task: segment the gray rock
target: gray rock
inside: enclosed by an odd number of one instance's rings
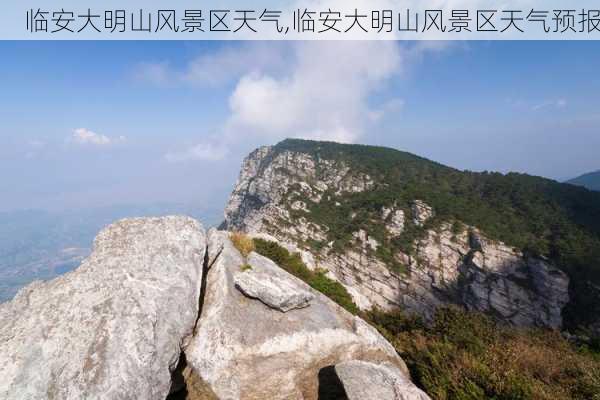
[[[396,237],[400,236],[403,232],[405,227],[405,215],[403,210],[394,210],[383,207],[382,211],[382,215],[384,222],[390,217],[386,224],[386,228],[391,237]]]
[[[335,188],[334,196],[359,188],[364,191],[373,187],[372,179],[354,172],[343,163],[299,152],[288,151],[275,155],[273,148],[260,148],[246,159],[238,182],[230,199],[225,215],[229,228],[260,236],[268,236],[300,253],[309,265],[328,270],[328,276],[343,284],[363,311],[375,306],[385,310],[401,308],[428,318],[433,316],[437,308],[451,304],[458,304],[470,309],[486,312],[515,325],[560,328],[562,324],[562,309],[569,300],[568,293],[569,278],[546,260],[527,258],[519,251],[487,237],[476,228],[458,222],[454,227],[448,222],[427,231],[425,237],[412,243],[415,251],[411,255],[398,252],[392,255],[397,263],[405,267],[404,273],[387,265],[374,252],[388,241],[401,237],[410,219],[397,205],[381,210],[382,221],[385,225],[386,241],[380,243],[369,237],[368,226],[354,233],[353,246],[340,252],[334,249],[328,237],[329,227],[312,217],[311,213],[290,214],[288,196],[309,201],[320,202],[325,190]],[[423,227],[435,214],[435,209],[420,200],[413,200],[411,209],[412,223]]]
[[[411,205],[411,209],[413,216],[413,223],[418,226],[422,226],[430,219],[434,216],[433,208],[421,200],[414,200]]]
[[[210,231],[209,236],[209,247],[224,247],[223,251],[214,263],[207,275],[207,287],[203,310],[195,336],[185,349],[188,365],[200,380],[209,385],[219,399],[269,400],[288,399],[317,400],[320,370],[336,364],[356,359],[380,363],[385,362],[398,374],[408,376],[406,367],[393,348],[376,330],[357,317],[353,316],[324,296],[263,257],[252,253],[246,261],[232,245],[226,232]],[[240,269],[247,261],[253,268],[249,273],[265,274],[314,295],[309,307],[298,309],[285,313],[266,306],[260,301],[247,297],[235,287],[236,276],[240,275]]]
[[[355,174],[345,163],[321,159],[316,160],[308,154],[288,151],[277,153],[273,147],[261,147],[253,152],[244,160],[239,177],[225,210],[225,227],[230,230],[242,230],[248,233],[263,233],[268,223],[277,223],[280,218],[285,219],[290,217],[287,208],[273,207],[284,199],[286,195],[291,193],[307,200],[318,203],[322,200],[323,194],[330,189],[334,189],[336,195],[363,192],[373,187],[375,181],[369,176],[362,173]],[[318,227],[301,225],[300,227],[291,226],[280,229],[288,229],[289,233],[305,240],[309,238],[325,241],[325,236],[320,234]],[[300,203],[291,202],[290,207],[295,204],[295,208],[301,207]],[[274,216],[265,221],[264,215]],[[296,186],[293,191],[289,191],[292,185]],[[262,179],[255,179],[259,174]]]
[[[184,339],[192,333],[198,310],[201,275],[206,242],[202,226],[194,220],[182,217],[123,220],[104,229],[96,238],[93,253],[78,269],[49,282],[36,282],[21,290],[13,301],[0,305],[0,399],[165,399],[171,386],[171,371],[177,364]]]
[[[471,259],[467,259],[461,267],[463,284],[462,301],[470,309],[493,314],[518,326],[538,326],[559,329],[562,325],[562,309],[569,300],[568,290],[569,280],[566,274],[541,259],[524,257],[521,253],[500,243],[484,239],[478,233],[479,241],[486,244],[478,247],[486,250],[474,252]]]
[[[358,231],[353,233],[353,237],[356,241],[357,245],[358,245],[365,250],[368,248],[374,251],[376,251],[380,244],[376,240],[369,236],[369,234],[365,230],[361,229]]]
[[[430,398],[421,390],[415,386],[404,374],[400,373],[398,369],[391,367],[387,364],[375,364],[370,362],[358,361],[349,361],[335,365],[335,371],[343,386],[349,400],[430,400]]]
[[[272,261],[253,253],[249,256],[248,265],[252,268],[247,271],[235,274],[234,279],[234,283],[237,288],[248,297],[254,298],[259,300],[268,306],[283,312],[287,312],[291,310],[308,307],[314,295],[296,284],[293,280],[287,279],[283,279],[267,272],[262,272],[266,269],[265,264],[270,264]]]

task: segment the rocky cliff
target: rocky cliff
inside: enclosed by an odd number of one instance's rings
[[[429,400],[428,396],[411,382],[406,366],[394,349],[376,330],[260,255],[253,253],[244,258],[232,244],[227,232],[212,231],[207,235],[200,223],[185,217],[122,220],[103,230],[96,239],[93,253],[78,269],[52,281],[35,283],[21,290],[13,301],[0,305],[0,399],[192,399],[201,400],[326,399]]]
[[[225,212],[225,226],[231,230],[237,230],[278,241],[290,250],[300,252],[308,267],[328,270],[329,276],[343,284],[352,295],[356,304],[364,310],[375,306],[387,310],[399,307],[429,318],[440,305],[459,304],[471,310],[482,311],[519,326],[540,326],[560,328],[562,324],[562,310],[569,300],[569,278],[546,258],[532,256],[487,236],[479,228],[455,219],[436,218],[437,210],[419,197],[415,182],[428,179],[428,175],[408,171],[417,178],[413,180],[404,172],[392,175],[380,168],[366,168],[361,158],[365,150],[361,147],[334,147],[330,149],[327,144],[315,142],[299,149],[285,142],[275,147],[264,147],[255,151],[244,160],[241,173]],[[414,163],[421,163],[436,173],[435,167],[411,158],[405,169],[412,168]],[[402,187],[396,198],[392,187]],[[382,158],[390,155],[383,151]]]

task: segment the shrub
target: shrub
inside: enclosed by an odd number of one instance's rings
[[[571,399],[600,400],[600,359],[594,354],[575,347],[560,336],[559,332],[530,329],[521,329],[500,325],[490,318],[478,313],[467,312],[457,308],[447,308],[438,310],[431,324],[425,324],[418,318],[407,316],[400,312],[386,313],[371,310],[366,317],[389,339],[406,362],[416,383],[435,399],[451,400],[480,399],[515,400],[519,399],[542,400],[564,400]]]
[[[247,271],[252,270],[252,266],[248,264],[245,264],[241,266],[240,269],[242,272],[246,272]]]
[[[230,238],[235,248],[241,253],[244,258],[248,256],[251,252],[255,250],[254,246],[254,242],[251,238],[244,234],[239,232],[234,232],[230,234]]]
[[[313,273],[306,266],[298,253],[292,254],[286,249],[274,242],[261,239],[255,239],[254,243],[257,253],[258,253],[272,260],[279,266],[288,272],[306,282],[309,283],[313,277]]]
[[[340,283],[329,278],[325,275],[325,271],[318,271],[312,278],[309,283],[314,289],[324,294],[338,304],[353,314],[357,314],[359,310],[355,303],[353,302],[352,298],[344,286],[340,284]]]

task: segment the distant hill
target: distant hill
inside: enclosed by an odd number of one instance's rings
[[[102,228],[119,219],[133,217],[160,216],[176,214],[191,216],[200,220],[206,227],[218,225],[222,217],[221,209],[201,209],[184,205],[166,203],[147,205],[119,205],[107,207],[73,210],[62,212],[51,212],[40,210],[23,210],[11,212],[0,212],[0,302],[8,300],[14,296],[19,289],[32,281],[52,279],[77,267],[83,259],[89,255],[94,237]]]
[[[600,170],[585,174],[571,180],[566,182],[575,185],[582,186],[590,190],[600,191]]]

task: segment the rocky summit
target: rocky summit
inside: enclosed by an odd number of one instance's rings
[[[49,282],[36,282],[21,290],[12,301],[0,305],[0,399],[165,399],[171,387],[171,371],[177,364],[185,338],[192,334],[197,315],[206,238],[203,228],[198,222],[187,218],[169,217],[157,219],[135,219],[121,221],[103,230],[96,238],[92,255],[76,270]]]
[[[352,315],[323,295],[283,270],[270,260],[252,252],[246,259],[233,247],[227,233],[212,231],[209,235],[210,248],[215,248],[215,258],[208,273],[207,289],[201,317],[195,334],[186,350],[187,365],[200,379],[208,384],[219,399],[320,399],[320,394],[335,385],[335,379],[322,377],[327,369],[347,361],[363,361],[386,366],[407,381],[405,397],[388,396],[380,399],[427,399],[426,395],[410,383],[406,367],[393,348],[377,331],[360,318]],[[396,393],[390,381],[390,393]]]
[[[122,220],[104,229],[96,238],[93,253],[78,269],[49,282],[36,282],[21,290],[13,301],[0,305],[0,398],[5,399],[206,399],[296,399],[357,398],[346,394],[345,389],[355,387],[358,379],[352,372],[336,373],[336,368],[350,362],[361,362],[378,373],[385,371],[380,391],[386,395],[376,399],[428,399],[427,395],[411,383],[407,368],[392,346],[373,328],[281,268],[272,261],[255,253],[244,256],[233,246],[228,233],[213,230],[206,234],[201,224],[186,216]],[[337,397],[327,397],[327,393],[338,393]]]

